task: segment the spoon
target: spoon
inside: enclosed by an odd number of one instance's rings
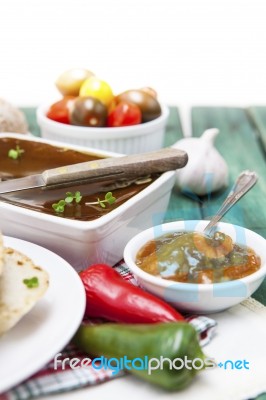
[[[258,178],[257,173],[247,170],[241,173],[238,177],[232,189],[224,201],[222,205],[215,215],[213,216],[208,224],[204,229],[204,233],[209,236],[214,229],[216,225],[220,220],[231,208],[235,204],[256,184]]]

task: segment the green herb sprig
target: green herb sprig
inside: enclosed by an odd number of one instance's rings
[[[85,205],[99,205],[103,208],[107,208],[106,207],[105,203],[109,203],[107,204],[112,205],[114,202],[115,204],[116,199],[112,194],[112,192],[107,192],[105,195],[104,201],[99,198],[98,197],[96,202],[86,202]]]
[[[79,203],[81,201],[82,197],[80,192],[78,191],[74,193],[70,192],[67,192],[66,195],[65,202],[67,203],[71,203],[75,200],[76,203]]]
[[[39,286],[39,281],[37,277],[33,277],[29,279],[24,279],[23,282],[28,288],[35,288]]]
[[[56,203],[52,204],[52,207],[56,213],[64,213],[65,209],[65,206],[74,202],[79,204],[82,199],[80,192],[70,193],[72,192],[67,192],[66,195],[65,199],[62,199],[57,202],[59,203]],[[97,201],[93,202],[86,202],[85,205],[99,205],[103,208],[106,208],[106,202],[110,205],[114,204],[116,200],[117,199],[113,196],[112,192],[107,192],[103,200],[97,197]]]
[[[18,146],[20,145],[17,145],[15,149],[10,149],[8,152],[8,157],[13,159],[15,160],[21,157],[21,156],[24,152],[25,151]]]
[[[52,204],[52,208],[53,208],[55,212],[59,213],[63,213],[65,208],[66,203],[65,200],[61,199],[63,200],[59,200],[59,202],[57,203]]]
[[[74,202],[78,204],[82,199],[81,193],[78,191],[74,193],[70,192],[67,192],[66,195],[65,199],[62,199],[57,203],[52,204],[52,208],[58,213],[63,213],[65,209],[66,204],[70,204]]]

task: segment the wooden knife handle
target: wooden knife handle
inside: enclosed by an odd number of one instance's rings
[[[131,176],[143,176],[154,173],[162,173],[166,171],[173,170],[184,167],[186,165],[188,158],[187,154],[182,150],[171,148],[165,148],[158,151],[119,157],[108,158],[70,165],[71,166],[60,167],[44,171],[42,175],[46,185],[54,185],[72,182],[84,181],[97,178],[101,179],[110,177],[119,179]]]

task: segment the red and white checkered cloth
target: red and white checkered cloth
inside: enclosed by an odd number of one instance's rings
[[[0,395],[0,400],[26,400],[35,399],[39,397],[71,391],[98,384],[125,375],[123,370],[114,376],[112,369],[96,369],[91,366],[87,366],[83,368],[73,369],[68,366],[64,369],[54,369],[54,362],[53,360],[38,372],[23,382],[7,392]],[[213,336],[217,324],[215,320],[202,316],[190,316],[186,318],[188,322],[192,324],[198,332],[201,345],[203,346],[210,342]],[[81,362],[84,358],[88,359],[88,355],[83,353],[72,344],[69,344],[61,351],[62,355],[59,359],[68,359],[78,358]],[[126,280],[133,284],[138,284],[122,260],[114,267],[121,275]]]

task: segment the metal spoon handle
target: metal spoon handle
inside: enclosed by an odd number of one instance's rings
[[[229,210],[232,206],[236,203],[257,183],[258,177],[256,173],[247,170],[242,172],[238,177],[232,189],[225,200],[220,208],[211,220],[204,230],[204,233],[209,235],[214,227],[219,221]]]

